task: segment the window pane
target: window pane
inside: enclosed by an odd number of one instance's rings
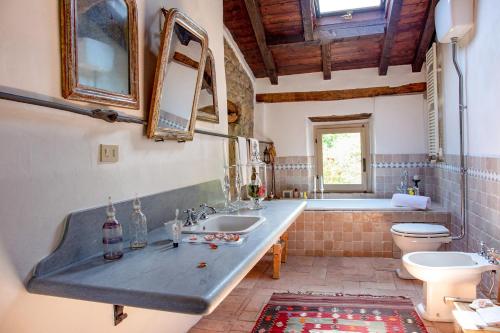
[[[321,13],[336,12],[336,11],[353,10],[363,8],[367,8],[376,7],[381,5],[381,0],[319,0],[319,8]]]
[[[324,184],[362,184],[362,158],[361,135],[358,131],[358,133],[342,133],[322,134],[323,178]]]

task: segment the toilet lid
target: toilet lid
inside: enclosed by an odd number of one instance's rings
[[[437,224],[413,223],[403,223],[397,224],[392,226],[392,230],[396,232],[404,234],[423,235],[449,235],[449,230],[445,227],[441,225]]]

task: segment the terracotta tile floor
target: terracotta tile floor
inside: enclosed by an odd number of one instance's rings
[[[274,292],[306,292],[329,293],[340,292],[348,294],[362,294],[394,296],[399,295],[410,297],[415,304],[422,300],[421,282],[402,280],[396,277],[394,270],[398,267],[399,261],[394,259],[380,258],[361,258],[289,256],[286,264],[282,265],[281,280],[272,280],[272,256],[265,256],[218,307],[213,313],[201,319],[189,332],[194,333],[223,332],[250,332],[262,308]],[[429,333],[453,333],[453,324],[425,322]]]

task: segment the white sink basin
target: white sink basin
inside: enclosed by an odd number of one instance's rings
[[[204,234],[213,233],[233,233],[244,234],[252,231],[265,221],[265,218],[257,216],[246,216],[224,215],[216,215],[201,221],[197,225],[189,227],[183,227],[182,233],[200,233]]]

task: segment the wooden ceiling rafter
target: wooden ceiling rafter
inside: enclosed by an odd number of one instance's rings
[[[261,14],[260,10],[257,4],[256,0],[244,0],[245,4],[254,32],[257,42],[266,70],[268,76],[271,84],[276,85],[278,84],[278,79],[276,67],[273,56],[267,45],[265,32]]]
[[[314,23],[313,19],[312,0],[300,0],[301,12],[303,25],[304,35],[304,40],[309,41],[314,39]]]
[[[324,80],[331,80],[332,65],[331,56],[331,43],[321,44],[322,64],[323,76]]]
[[[401,14],[403,4],[403,0],[390,0],[387,10],[387,25],[385,33],[385,37],[381,55],[380,59],[379,70],[379,75],[386,75],[390,61],[390,57],[396,35],[398,25]]]
[[[431,0],[429,4],[425,26],[418,46],[415,55],[412,65],[412,72],[420,72],[426,57],[426,53],[429,48],[430,44],[432,43],[435,30],[435,17],[434,13],[437,2],[437,0]]]

